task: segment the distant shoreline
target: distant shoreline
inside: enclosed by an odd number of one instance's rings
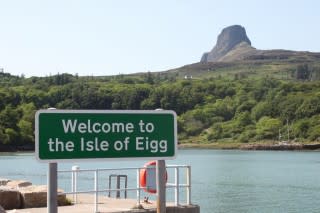
[[[272,150],[287,151],[320,150],[320,143],[232,143],[227,142],[223,143],[182,143],[178,145],[178,149],[206,149],[227,150]],[[3,152],[34,152],[35,150],[34,145],[20,146],[0,145],[0,153]]]
[[[182,143],[184,144],[179,144],[179,148],[184,149],[192,148],[199,149],[208,149],[227,150],[231,150],[235,149],[240,150],[267,150],[292,151],[297,151],[302,150],[300,151],[309,150],[319,150],[320,152],[320,143],[282,143],[274,144],[266,143],[250,143],[246,144],[242,143]]]
[[[29,145],[16,146],[10,145],[0,145],[0,152],[21,152],[30,151],[34,152],[35,150],[35,145],[33,144],[31,144]]]

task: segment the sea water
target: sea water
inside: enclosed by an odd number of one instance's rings
[[[178,151],[177,159],[165,161],[169,164],[176,164],[191,165],[192,177],[192,203],[200,205],[201,213],[236,212],[268,212],[320,212],[320,152],[257,151],[223,150],[209,150],[189,149]],[[34,184],[47,184],[47,164],[37,162],[33,153],[0,153],[0,178],[29,180]],[[139,160],[129,161],[99,161],[58,163],[58,170],[70,170],[73,165],[77,165],[82,169],[130,167],[139,167],[144,165],[145,161]],[[94,190],[94,172],[80,173],[78,179],[78,190]],[[71,191],[71,173],[58,173],[58,186],[66,191]],[[136,170],[114,172],[128,175],[129,187],[136,187]],[[107,188],[110,173],[100,173],[99,178],[99,190]],[[174,200],[174,189],[167,189],[167,196],[170,201]],[[180,203],[186,203],[185,189],[181,188]],[[173,182],[174,171],[168,169],[168,181]],[[181,171],[181,182],[185,181],[185,171]],[[129,193],[130,198],[135,198],[135,191]],[[142,193],[142,197],[149,196],[153,199],[153,195]],[[101,193],[102,197],[108,193]]]

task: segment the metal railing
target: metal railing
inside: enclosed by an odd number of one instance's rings
[[[116,192],[118,196],[123,190],[126,198],[127,194],[127,191],[136,191],[136,195],[137,205],[141,205],[141,190],[146,189],[146,187],[140,187],[140,170],[147,168],[145,167],[138,167],[116,168],[85,169],[81,169],[77,166],[73,166],[71,170],[62,170],[58,171],[58,174],[71,173],[71,191],[62,193],[67,195],[69,194],[73,195],[73,201],[75,205],[77,202],[77,194],[94,193],[94,212],[99,212],[98,207],[99,193],[106,192],[110,195],[111,192]],[[166,188],[174,188],[174,203],[176,206],[180,205],[181,192],[180,188],[186,188],[186,204],[189,205],[191,204],[191,166],[185,165],[167,165],[166,168],[169,176],[171,170],[174,170],[174,182],[166,182]],[[129,187],[126,183],[124,188],[121,188],[119,183],[117,183],[117,188],[113,189],[110,188],[110,182],[109,184],[109,188],[103,189],[99,189],[99,178],[103,172],[112,172],[112,176],[117,171],[133,171],[136,170],[136,187]],[[78,185],[81,173],[93,173],[94,183],[94,190],[78,190]],[[183,180],[181,171],[182,169],[186,170],[186,176]],[[103,177],[106,179],[108,177]]]

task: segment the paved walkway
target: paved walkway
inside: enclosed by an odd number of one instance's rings
[[[109,198],[105,196],[99,196],[98,211],[102,213],[121,212],[126,212],[132,210],[136,205],[136,200],[130,199],[121,199]],[[94,212],[94,195],[86,194],[78,194],[78,203],[74,205],[66,206],[58,206],[58,213],[87,213]],[[45,208],[32,208],[26,209],[8,210],[7,213],[46,213],[48,208],[44,207]],[[154,200],[149,203],[141,203],[144,209],[156,208]],[[72,198],[70,195],[68,198]]]

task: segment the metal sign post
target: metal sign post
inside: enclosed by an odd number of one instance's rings
[[[166,213],[166,173],[165,164],[165,160],[157,160],[156,169],[156,175],[157,193],[157,213]]]
[[[57,163],[53,162],[48,164],[47,186],[47,212],[50,213],[57,213],[58,211],[57,204],[58,206],[57,199],[57,190],[58,186],[57,181]],[[47,110],[55,110],[55,108],[50,108]]]
[[[47,212],[50,213],[57,213],[58,211],[57,204],[58,206],[57,199],[57,163],[49,163],[48,166],[48,178],[47,183],[48,187],[47,192]]]

